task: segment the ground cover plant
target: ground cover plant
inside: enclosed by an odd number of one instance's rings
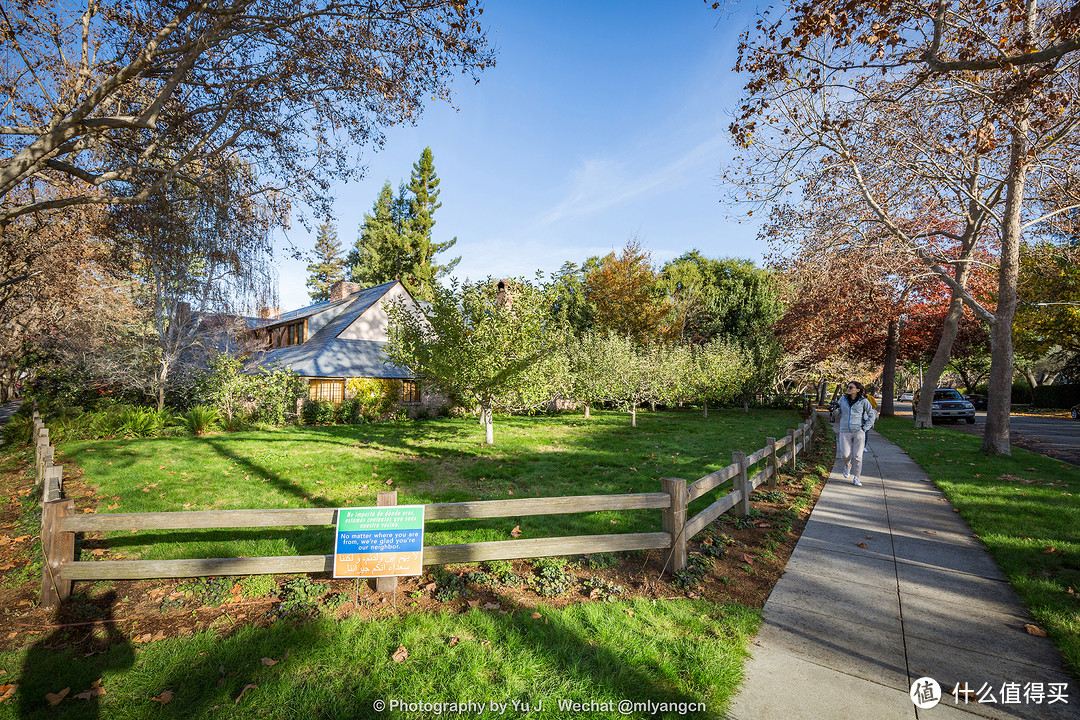
[[[0,705],[0,717],[145,717],[152,713],[180,717],[297,717],[431,717],[433,711],[375,713],[374,700],[508,702],[505,717],[579,717],[581,712],[560,710],[557,701],[596,702],[620,698],[705,704],[698,716],[719,718],[737,686],[748,636],[757,627],[758,611],[783,569],[827,465],[830,449],[827,430],[805,471],[782,474],[783,484],[754,495],[752,521],[738,525],[726,515],[691,542],[690,551],[701,571],[684,584],[662,575],[660,552],[639,552],[431,567],[421,577],[401,579],[396,593],[377,593],[367,585],[315,575],[77,583],[73,599],[54,614],[35,606],[41,570],[8,569],[24,577],[0,592],[0,684],[18,685]],[[0,485],[11,501],[0,507],[3,533],[30,526],[37,516],[27,451],[0,454]],[[72,476],[64,486],[79,512],[118,503],[112,496],[99,496],[84,477]],[[0,539],[0,564],[25,563],[25,555],[40,555],[27,538]],[[112,558],[130,551],[111,548],[117,538],[84,537],[78,546],[82,558]],[[757,429],[755,417],[734,412],[725,425]],[[648,712],[595,712],[598,717],[650,717]],[[531,704],[531,711],[514,708],[512,701]],[[96,447],[83,452],[96,458]]]
[[[1072,673],[1080,678],[1080,497],[1080,467],[1014,447],[1011,456],[988,457],[978,453],[982,439],[951,428],[914,429],[907,418],[882,418],[874,428],[907,451],[944,493],[985,544],[1040,626],[1057,642]]]
[[[696,411],[648,413],[638,428],[628,428],[620,413],[595,413],[590,421],[576,415],[506,418],[498,446],[485,445],[475,422],[463,418],[344,426],[287,428],[201,436],[67,442],[58,447],[56,463],[81,468],[84,481],[99,493],[98,513],[269,508],[374,506],[379,490],[397,490],[399,504],[661,491],[662,477],[681,477],[691,481],[730,464],[733,450],[752,452],[765,445],[765,437],[782,437],[802,420],[793,410],[759,410],[750,415],[731,409],[701,417]],[[118,532],[105,540],[111,553],[133,559],[328,554],[332,545],[332,527],[211,531]],[[611,511],[577,515],[556,515],[426,523],[426,545],[509,539],[516,528],[520,538],[660,531],[659,511]],[[690,505],[693,514],[729,488],[731,483]]]

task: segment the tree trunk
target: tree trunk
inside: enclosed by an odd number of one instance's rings
[[[708,407],[707,402],[703,402],[703,418],[707,418],[708,416]]]
[[[157,396],[157,409],[159,413],[163,410],[165,391],[165,385],[167,380],[169,369],[168,365],[164,362],[159,365],[157,376],[158,391]]]
[[[489,445],[493,445],[493,425],[492,410],[490,405],[482,407],[482,412],[483,422],[485,429],[485,442]]]
[[[587,403],[584,406],[584,419],[588,420],[589,418],[590,420],[590,407]]]
[[[1029,367],[1025,367],[1023,371],[1024,376],[1028,382],[1031,389],[1033,389],[1038,386],[1038,381],[1034,374],[1033,370]]]
[[[636,404],[631,407],[631,427],[636,427]]]
[[[882,380],[882,396],[880,410],[880,415],[891,417],[895,415],[894,403],[896,376],[896,368],[899,348],[900,324],[899,319],[893,319],[888,322]]]
[[[1014,355],[1012,330],[1017,301],[1017,285],[1019,262],[1021,213],[1025,191],[1026,172],[1028,160],[1028,121],[1026,112],[1014,130],[1010,159],[1010,177],[1007,183],[1005,210],[1002,221],[1001,250],[998,279],[998,300],[991,332],[991,367],[988,394],[988,404],[983,442],[980,452],[990,455],[1011,455],[1009,418],[1010,414],[1012,379],[1014,374]]]
[[[818,382],[817,397],[817,404],[821,406],[826,404],[825,398],[827,391],[827,381],[824,377]]]
[[[932,419],[931,414],[934,390],[938,387],[938,382],[951,356],[952,347],[963,318],[963,301],[957,292],[952,291],[949,308],[946,314],[941,337],[933,358],[922,380],[918,405],[915,409],[915,428],[932,428]],[[955,279],[961,287],[965,287],[970,265],[964,262],[957,267]]]

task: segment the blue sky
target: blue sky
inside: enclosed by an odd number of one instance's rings
[[[454,83],[456,110],[444,104],[429,104],[417,125],[390,128],[382,150],[364,149],[365,179],[336,187],[335,219],[343,249],[350,248],[384,181],[405,181],[425,145],[432,148],[441,191],[434,232],[435,241],[459,238],[450,255],[463,257],[454,275],[475,279],[555,272],[566,260],[577,262],[619,249],[635,234],[658,265],[695,247],[710,257],[743,257],[760,263],[767,248],[756,240],[757,223],[738,222],[742,209],[722,206],[719,175],[732,153],[726,129],[742,83],[731,71],[739,32],[752,21],[748,10],[725,17],[700,0],[663,3],[594,1],[560,2],[493,0],[485,5],[484,21],[498,54],[496,65],[484,72],[478,85],[466,77]],[[294,308],[307,304],[305,264],[279,257],[281,307]],[[306,252],[313,247],[314,235],[296,223],[279,238],[279,248],[289,243]]]

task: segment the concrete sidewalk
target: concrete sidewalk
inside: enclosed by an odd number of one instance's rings
[[[782,576],[764,607],[764,622],[755,640],[744,683],[727,716],[733,720],[778,720],[847,718],[972,720],[978,718],[1080,719],[1080,690],[1064,670],[1059,652],[1051,640],[1027,634],[1025,624],[1033,621],[986,549],[923,472],[899,447],[872,431],[871,450],[865,453],[861,488],[844,479],[838,461]],[[914,681],[930,676],[942,687],[940,703],[929,709],[918,709],[909,695]],[[981,702],[958,703],[951,690],[964,682]],[[1042,703],[1035,702],[1041,687]]]

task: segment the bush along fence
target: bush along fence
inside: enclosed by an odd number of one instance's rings
[[[750,512],[750,495],[755,488],[768,481],[778,486],[781,467],[795,469],[797,456],[809,450],[815,431],[816,414],[781,439],[767,438],[766,446],[752,453],[734,452],[731,465],[690,483],[680,478],[664,478],[661,492],[424,504],[424,521],[532,516],[619,510],[652,509],[662,512],[662,532],[572,536],[480,542],[423,547],[423,564],[428,565],[654,549],[664,550],[665,568],[673,572],[687,567],[687,542],[726,511],[745,518]],[[51,608],[70,597],[73,581],[119,580],[263,574],[333,572],[334,555],[158,560],[75,561],[75,533],[98,531],[244,528],[336,525],[337,508],[284,509],[256,509],[114,514],[75,514],[73,500],[60,498],[60,467],[51,465],[51,448],[47,448],[47,430],[43,429],[38,454],[49,457],[55,493],[45,495],[42,535],[45,558],[42,582],[42,605]],[[732,489],[692,518],[686,518],[689,503],[726,483],[732,479]],[[378,505],[396,505],[396,491],[379,493]],[[380,578],[375,588],[380,591],[394,589],[396,578]]]

